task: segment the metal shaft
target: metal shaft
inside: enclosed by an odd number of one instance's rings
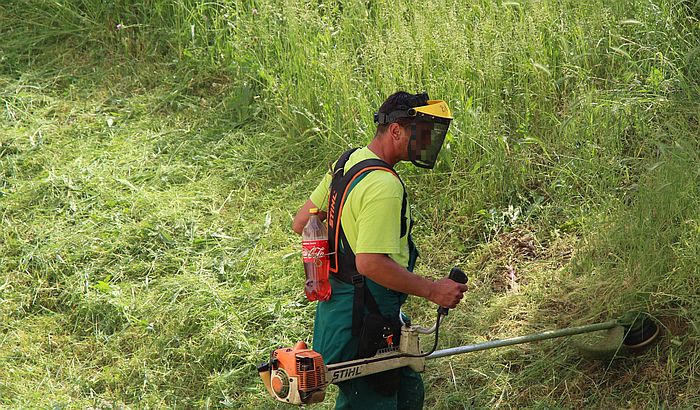
[[[596,331],[610,329],[618,325],[618,320],[612,320],[607,322],[549,331],[528,335],[484,342],[476,344],[462,346],[435,351],[435,352],[426,357],[426,360],[434,359],[459,354],[472,352],[507,346],[548,339],[575,335],[577,334],[588,333]]]

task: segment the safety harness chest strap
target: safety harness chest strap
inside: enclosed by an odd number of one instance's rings
[[[404,188],[401,213],[401,238],[410,232],[410,226],[406,217],[407,200],[405,186],[394,170],[385,162],[378,159],[370,159],[364,160],[353,166],[345,173],[344,168],[350,156],[357,148],[346,151],[340,156],[334,168],[330,191],[328,208],[329,252],[332,256],[330,262],[330,270],[338,280],[354,285],[352,320],[352,334],[357,337],[361,331],[365,306],[370,312],[380,314],[378,306],[366,284],[365,277],[359,273],[356,267],[355,255],[350,246],[341,224],[342,210],[348,195],[353,186],[363,175],[374,170],[384,170],[392,173],[398,178]]]
[[[405,187],[397,173],[384,161],[377,159],[367,159],[356,164],[346,173],[342,173],[349,157],[356,149],[352,149],[341,155],[334,168],[329,197],[327,222],[329,231],[329,252],[332,256],[330,260],[330,271],[347,283],[352,283],[352,276],[340,273],[341,260],[343,252],[337,252],[341,249],[346,252],[351,252],[350,248],[341,225],[341,218],[345,202],[350,191],[353,187],[365,174],[374,170],[384,170],[390,172],[396,176],[402,184],[403,190],[401,213],[401,231],[400,236],[404,237],[408,232],[410,227],[406,216],[407,198]],[[353,253],[352,258],[352,270],[355,270]]]

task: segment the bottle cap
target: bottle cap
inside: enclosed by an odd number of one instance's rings
[[[317,214],[319,212],[318,208],[310,208],[309,211],[310,214]]]

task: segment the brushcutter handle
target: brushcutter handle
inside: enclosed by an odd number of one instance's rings
[[[458,283],[465,284],[467,283],[468,279],[467,275],[463,271],[457,267],[453,267],[450,272],[448,278]],[[449,309],[443,307],[439,307],[438,311],[440,315],[444,316],[448,315]]]

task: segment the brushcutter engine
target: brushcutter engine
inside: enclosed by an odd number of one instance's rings
[[[320,354],[308,348],[305,342],[299,340],[293,348],[280,348],[273,351],[269,363],[265,363],[258,367],[258,371],[269,393],[279,401],[298,405],[322,402],[325,397],[325,391],[328,384],[326,380],[326,367]]]

